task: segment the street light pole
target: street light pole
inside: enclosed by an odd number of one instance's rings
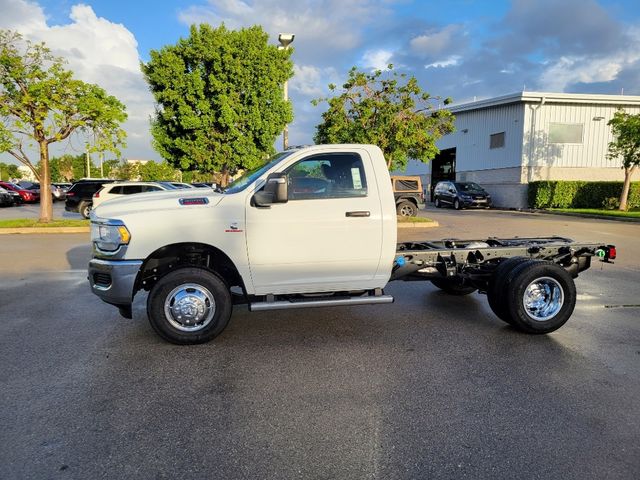
[[[280,44],[279,49],[288,49],[290,45],[293,41],[296,35],[289,33],[280,33],[278,37]],[[283,148],[285,151],[288,147],[288,124],[285,124],[283,132]],[[288,80],[285,80],[283,87],[283,97],[285,102],[288,102]]]

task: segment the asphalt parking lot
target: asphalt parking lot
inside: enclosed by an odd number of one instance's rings
[[[342,479],[493,478],[632,479],[640,477],[640,266],[638,255],[640,224],[494,211],[429,210],[426,214],[440,221],[440,227],[427,230],[400,230],[400,240],[553,234],[617,244],[620,258],[614,265],[596,265],[578,278],[578,306],[566,326],[547,336],[520,335],[494,316],[481,294],[452,298],[428,284],[395,282],[386,291],[397,298],[394,305],[251,313],[244,307],[236,307],[229,328],[212,343],[181,348],[161,341],[147,323],[143,295],[136,298],[133,320],[127,320],[89,293],[85,269],[90,253],[87,235],[0,235],[0,425],[0,478],[311,478]]]
[[[31,218],[35,219],[39,218],[40,212],[40,206],[39,202],[34,204],[23,204],[15,206],[0,208],[0,220],[6,219]],[[53,214],[54,218],[75,219],[82,219],[82,217],[79,213],[65,211],[65,201],[57,201],[53,203]]]

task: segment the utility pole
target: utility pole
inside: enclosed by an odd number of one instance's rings
[[[291,33],[280,33],[278,37],[280,44],[281,45],[277,48],[285,50],[288,49],[290,45],[293,41],[295,37],[295,35]],[[288,147],[288,124],[285,124],[283,132],[283,148],[285,151]],[[283,88],[283,97],[285,102],[288,102],[288,80],[285,80]]]

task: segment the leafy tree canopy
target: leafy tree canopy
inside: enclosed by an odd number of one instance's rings
[[[451,99],[442,100],[423,91],[416,79],[393,71],[393,65],[388,65],[388,71],[377,70],[372,73],[359,72],[354,66],[349,72],[348,78],[337,95],[330,98],[321,98],[313,101],[314,106],[327,101],[329,108],[322,116],[322,123],[316,127],[315,141],[320,144],[331,143],[357,143],[374,144],[380,147],[384,153],[389,170],[405,169],[409,158],[425,162],[433,158],[439,151],[435,144],[440,137],[454,130],[454,117],[448,110],[439,108],[439,104],[448,105]],[[332,93],[338,90],[336,85],[330,83],[329,88]]]
[[[118,146],[124,143],[125,132],[119,126],[126,119],[125,106],[114,97],[107,94],[101,87],[74,79],[71,72],[65,69],[62,59],[54,56],[44,45],[23,41],[18,33],[0,29],[0,153],[7,152],[32,170],[41,185],[41,208],[40,221],[49,222],[52,214],[50,188],[51,176],[49,162],[49,145],[67,139],[75,132],[91,133],[98,139],[92,149],[118,151]],[[37,169],[36,162],[28,152],[31,145],[38,149],[41,167]]]
[[[259,25],[233,32],[223,25],[217,28],[204,24],[191,27],[189,37],[158,51],[151,51],[149,62],[141,66],[158,106],[151,126],[155,149],[174,166],[183,170],[197,169],[203,172],[224,172],[226,176],[240,169],[249,169],[259,165],[273,152],[275,139],[292,119],[291,103],[283,101],[283,83],[292,76],[291,50],[280,50],[274,45],[268,45],[268,36]]]
[[[18,169],[18,166],[14,164],[8,164],[0,161],[0,181],[7,181],[10,179],[18,178],[22,175]]]
[[[608,159],[622,161],[622,167],[625,172],[625,178],[620,199],[620,210],[626,210],[631,179],[633,172],[640,164],[640,114],[630,114],[621,109],[615,113],[613,118],[607,124],[611,126],[614,137],[614,141],[609,143]]]

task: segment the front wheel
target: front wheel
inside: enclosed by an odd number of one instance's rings
[[[441,204],[440,200],[436,197],[434,201],[434,206],[437,208],[441,208]]]
[[[454,209],[459,210],[461,209],[461,205],[459,199],[456,198],[453,203]]]
[[[195,344],[207,342],[219,335],[227,327],[232,311],[232,300],[230,292],[223,280],[215,274],[207,270],[188,267],[173,271],[161,278],[151,290],[147,303],[147,311],[151,327],[164,339],[175,344]]]
[[[417,209],[416,205],[408,201],[404,201],[397,205],[397,215],[405,217],[412,217],[417,215]]]
[[[576,288],[572,277],[564,268],[551,262],[539,261],[529,261],[516,266],[508,275],[506,282],[507,312],[513,326],[526,333],[543,334],[553,332],[562,326],[570,317],[575,307],[576,299]]]

